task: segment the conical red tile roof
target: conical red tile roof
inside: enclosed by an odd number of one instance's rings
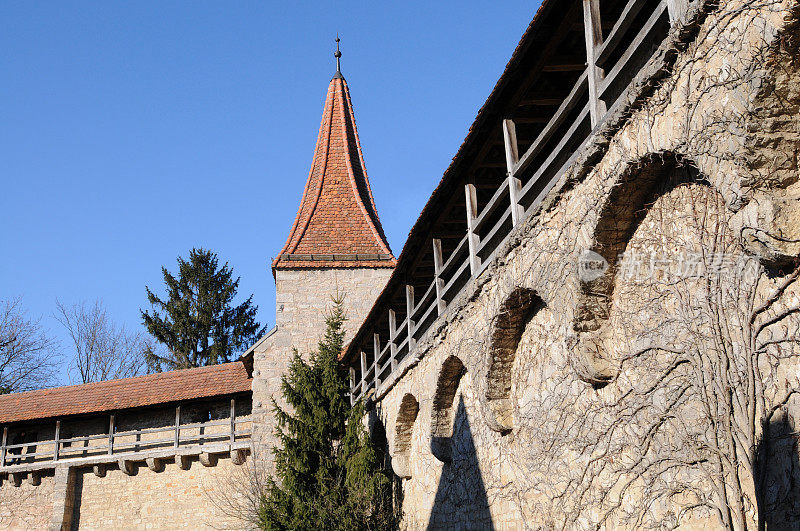
[[[337,72],[329,85],[312,165],[297,215],[285,245],[273,262],[273,272],[278,269],[337,267],[394,267],[396,262],[381,227],[367,175],[354,117],[348,86],[341,73]]]

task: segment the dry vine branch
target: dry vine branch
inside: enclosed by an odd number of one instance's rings
[[[795,181],[775,177],[768,165],[752,164],[755,152],[773,139],[757,137],[764,127],[758,102],[772,97],[770,77],[786,57],[781,38],[766,28],[766,14],[782,12],[786,3],[772,0],[720,5],[670,74],[654,92],[640,116],[643,131],[653,131],[652,145],[658,145],[656,120],[671,109],[676,94],[686,101],[673,121],[680,127],[674,144],[679,156],[650,157],[642,166],[698,163],[696,167],[719,172],[735,169],[731,174],[700,175],[694,182],[664,190],[638,211],[644,217],[624,251],[677,260],[688,253],[696,255],[701,275],[675,275],[668,271],[625,279],[617,269],[608,326],[618,378],[597,392],[576,380],[568,359],[547,331],[554,318],[537,315],[529,325],[517,352],[516,380],[526,385],[516,391],[518,429],[514,436],[529,441],[530,455],[501,455],[517,480],[513,494],[504,494],[502,479],[491,475],[485,479],[494,502],[507,497],[528,526],[577,527],[627,526],[665,528],[696,524],[714,516],[726,528],[751,529],[779,520],[800,521],[791,502],[799,495],[788,478],[800,478],[796,437],[791,412],[799,408],[798,355],[800,351],[800,270],[798,261],[780,271],[769,260],[759,263],[744,243],[741,230],[732,220],[754,193],[778,193]],[[611,142],[620,161],[617,175],[641,155]],[[602,210],[604,192],[586,195],[587,216]],[[771,115],[792,117],[797,101],[781,107],[772,100]],[[553,255],[553,248],[527,243],[530,256]],[[536,285],[537,265],[533,265],[526,285]],[[719,98],[731,103],[723,106],[708,106],[707,101]],[[559,240],[567,240],[574,227],[566,226]],[[528,240],[548,242],[553,239],[534,234]],[[509,283],[501,290],[508,293],[522,286]],[[570,259],[568,243],[558,250]],[[592,223],[588,218],[571,223]]]

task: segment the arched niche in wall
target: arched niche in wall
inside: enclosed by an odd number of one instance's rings
[[[458,357],[450,356],[445,360],[439,373],[433,404],[431,431],[431,449],[434,456],[442,462],[450,462],[452,457],[451,442],[453,431],[453,408],[455,396],[462,376],[464,372],[464,365]]]
[[[632,236],[656,199],[680,185],[692,183],[707,184],[695,167],[671,154],[658,154],[646,158],[634,165],[622,175],[603,206],[594,232],[591,247],[580,255],[578,265],[579,289],[577,305],[573,326],[577,340],[571,359],[571,363],[581,379],[597,387],[601,387],[614,379],[619,369],[610,351],[607,333],[611,302],[621,259]]]
[[[518,287],[504,301],[493,323],[488,360],[485,397],[487,406],[486,417],[487,423],[491,429],[503,433],[510,431],[513,427],[513,408],[510,398],[514,365],[520,341],[526,326],[535,313],[544,307],[544,303],[533,290]]]
[[[412,437],[415,423],[419,410],[419,403],[412,394],[408,393],[403,396],[397,416],[396,422],[394,442],[392,456],[392,467],[396,475],[402,478],[409,478],[412,476],[410,463],[410,454],[412,443]]]

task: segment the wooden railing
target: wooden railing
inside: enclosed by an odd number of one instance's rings
[[[583,5],[587,66],[548,122],[523,154],[519,156],[514,121],[509,119],[502,122],[506,159],[507,177],[479,212],[476,187],[468,182],[465,186],[467,232],[444,262],[439,239],[433,239],[435,273],[433,281],[421,297],[415,301],[414,286],[406,285],[406,318],[398,325],[394,310],[388,310],[389,336],[383,345],[377,332],[373,334],[372,356],[367,355],[368,347],[360,349],[360,370],[350,368],[351,398],[353,402],[364,396],[369,389],[377,389],[415,349],[416,344],[471,278],[478,276],[491,262],[513,228],[539,207],[545,196],[581,152],[592,132],[605,120],[636,73],[637,67],[647,61],[660,43],[656,37],[658,30],[684,18],[691,0],[629,0],[604,40],[599,17],[601,0],[581,0]],[[652,14],[636,28],[636,22],[649,3]],[[628,47],[619,51],[626,41]]]
[[[236,400],[231,398],[229,418],[190,423],[181,423],[181,406],[176,406],[174,423],[156,427],[122,431],[117,430],[115,414],[109,415],[108,432],[97,434],[65,438],[61,437],[62,421],[55,420],[54,439],[42,440],[13,444],[9,444],[9,428],[4,426],[0,445],[0,472],[7,468],[22,465],[52,465],[59,462],[77,459],[103,457],[112,458],[120,454],[134,454],[153,450],[172,449],[176,451],[192,446],[227,442],[231,444],[249,441],[252,435],[252,422],[249,414],[236,417]]]

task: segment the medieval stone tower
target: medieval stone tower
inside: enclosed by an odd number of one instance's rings
[[[382,230],[366,171],[348,87],[339,67],[340,54],[337,50],[337,70],[329,84],[313,160],[298,211],[285,245],[271,265],[276,284],[276,327],[254,346],[253,401],[254,416],[260,416],[261,441],[269,445],[273,428],[270,397],[280,394],[280,377],[285,372],[294,347],[304,354],[313,349],[324,331],[325,314],[336,294],[343,295],[348,319],[345,326],[348,340],[364,318],[387,281],[396,263]]]

